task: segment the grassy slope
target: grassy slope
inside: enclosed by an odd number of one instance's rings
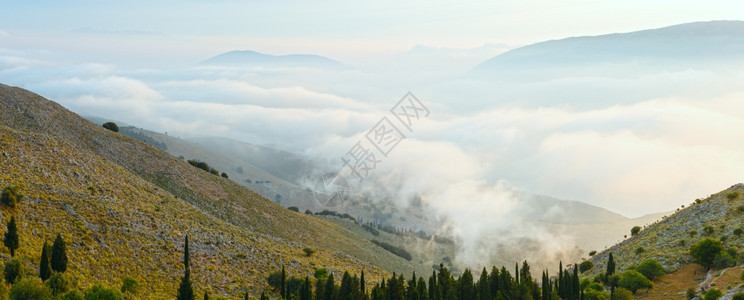
[[[689,264],[694,260],[689,254],[690,246],[706,238],[710,238],[718,240],[723,236],[728,237],[724,244],[725,248],[735,248],[741,251],[744,247],[744,237],[738,237],[732,233],[737,228],[744,227],[744,212],[739,212],[739,207],[744,205],[744,185],[738,184],[700,201],[700,203],[693,203],[644,228],[638,235],[631,237],[613,246],[591,258],[595,266],[587,275],[593,276],[605,270],[609,253],[612,252],[617,265],[617,271],[622,272],[646,259],[654,259],[660,262],[666,271],[670,273],[656,282],[667,294],[684,292],[686,290],[674,291],[671,286],[690,287],[694,282],[701,283],[700,277],[706,276]],[[715,230],[713,234],[705,235],[702,229],[707,226],[712,226]],[[739,196],[733,200],[729,200],[727,195],[734,192],[738,192]],[[738,281],[727,280],[726,286],[737,285]],[[636,253],[637,248],[643,248],[644,252]],[[694,230],[698,234],[689,234]],[[679,293],[675,295],[671,298],[679,297]],[[658,295],[653,292],[648,296]]]
[[[182,269],[180,263],[183,237],[188,233],[192,241],[192,271],[197,289],[211,289],[221,295],[237,295],[247,288],[254,292],[264,287],[265,275],[285,264],[291,274],[308,274],[316,267],[324,266],[334,270],[366,271],[371,281],[391,271],[406,271],[411,268],[407,262],[375,247],[366,240],[332,223],[288,211],[233,182],[204,172],[156,148],[98,127],[56,104],[28,91],[0,85],[0,158],[0,186],[19,185],[26,198],[17,210],[2,209],[3,221],[13,213],[20,219],[21,247],[18,252],[32,270],[39,256],[42,243],[60,232],[69,242],[71,264],[69,274],[83,288],[99,280],[118,286],[122,277],[129,275],[139,279],[146,295],[173,295]],[[319,250],[313,257],[301,256],[304,246]],[[8,251],[2,246],[2,255]]]

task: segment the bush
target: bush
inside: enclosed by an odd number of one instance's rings
[[[50,277],[45,283],[54,296],[60,295],[68,291],[69,287],[69,283],[67,279],[63,275],[63,273],[56,273]]]
[[[697,235],[698,232],[696,230],[692,230],[688,232],[690,236],[691,237],[692,237],[696,235]]]
[[[636,270],[650,280],[652,280],[658,277],[663,275],[664,273],[662,266],[659,262],[653,259],[647,259],[640,263],[636,268]]]
[[[319,268],[314,271],[314,277],[319,280],[324,280],[328,277],[329,273],[328,273],[327,269],[323,268]]]
[[[308,257],[312,256],[315,252],[316,251],[311,248],[307,247],[303,249],[302,249],[306,256]]]
[[[705,300],[716,300],[723,296],[723,294],[720,290],[713,288],[706,292],[703,298]]]
[[[635,254],[637,255],[642,253],[646,251],[645,250],[643,247],[639,247],[635,249]]]
[[[589,252],[588,255],[592,257],[595,255],[596,255],[597,251],[593,250]]]
[[[583,273],[592,269],[594,265],[593,264],[591,261],[587,260],[586,260],[579,264],[579,271]]]
[[[633,298],[633,294],[628,290],[624,288],[620,287],[616,288],[611,298],[613,300],[632,300]]]
[[[136,295],[139,289],[139,284],[137,280],[133,278],[128,276],[129,277],[125,277],[122,281],[121,292],[125,294],[127,294]]]
[[[119,290],[103,286],[101,283],[97,283],[84,293],[85,300],[124,300],[123,294]]]
[[[735,191],[733,192],[728,192],[726,196],[728,200],[734,200],[739,197],[739,193]]]
[[[712,235],[714,232],[715,231],[713,227],[711,226],[705,226],[703,230],[703,233],[706,235]]]
[[[715,257],[713,261],[713,265],[717,267],[722,268],[729,267],[735,265],[735,261],[734,260],[729,254],[725,252],[722,252],[715,256]]]
[[[696,296],[696,292],[695,288],[691,287],[687,289],[686,294],[688,300],[692,300]]]
[[[738,292],[734,294],[731,299],[734,300],[744,300],[744,292]]]
[[[721,236],[720,239],[720,241],[723,242],[727,241],[728,237],[724,235],[725,236]]]
[[[102,125],[103,129],[104,128],[114,132],[119,132],[119,128],[117,124],[113,122],[107,122]]]
[[[23,272],[23,266],[18,258],[13,258],[5,264],[4,270],[5,278],[6,283],[12,284],[21,279]]]
[[[49,300],[53,299],[51,291],[42,283],[40,278],[34,277],[30,277],[21,280],[15,283],[12,288],[10,292],[10,299],[25,300],[29,299],[38,300]]]
[[[634,226],[631,230],[631,236],[635,236],[636,235],[640,232],[641,228],[640,226]]]
[[[224,172],[222,172],[221,175],[221,177],[228,179],[229,179],[229,176]]]
[[[69,291],[61,296],[60,299],[63,300],[84,300],[84,294],[78,290],[76,289]]]
[[[643,274],[633,270],[629,270],[622,273],[617,285],[630,291],[634,294],[639,289],[649,289],[653,287],[653,283],[646,278]]]
[[[267,281],[268,285],[274,289],[275,291],[279,291],[281,290],[281,286],[282,276],[281,272],[277,271],[272,273],[267,277]]]
[[[296,212],[299,212],[299,208],[294,206],[290,206],[292,207],[288,207],[288,211],[289,210]]]
[[[743,233],[744,235],[744,230],[741,228],[736,228],[735,230],[734,228],[733,234],[737,236],[738,237],[740,237]]]
[[[19,192],[18,186],[6,186],[3,190],[0,196],[0,201],[5,205],[11,208],[15,208],[20,201],[25,197]]]
[[[583,299],[586,300],[609,300],[611,296],[603,292],[592,289],[589,289],[584,292],[584,296]]]
[[[709,269],[717,255],[721,254],[723,251],[723,247],[721,241],[716,241],[708,238],[692,246],[690,250],[690,254],[694,257],[698,263]]]
[[[381,242],[376,240],[371,240],[371,242],[396,255],[409,261],[413,260],[412,259],[412,255],[409,252],[402,248],[389,244],[385,242]]]

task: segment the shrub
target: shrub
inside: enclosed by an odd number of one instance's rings
[[[633,270],[629,270],[622,273],[617,285],[630,291],[634,294],[638,289],[642,289],[644,288],[649,289],[653,287],[653,283],[647,278],[642,274]]]
[[[371,240],[371,242],[396,255],[409,261],[411,261],[412,257],[410,253],[404,249],[387,243],[386,242],[382,242],[375,240]]]
[[[739,193],[735,191],[733,192],[728,192],[726,196],[728,200],[734,200],[739,197]]]
[[[744,213],[744,205],[741,205],[737,207],[737,212],[742,213]]]
[[[733,266],[735,263],[734,259],[727,253],[726,252],[722,252],[715,256],[715,257],[713,261],[713,265],[717,267],[722,268]]]
[[[698,263],[709,268],[712,263],[713,263],[716,256],[723,252],[723,247],[720,241],[716,241],[708,238],[692,246],[690,250],[690,254],[694,257]]]
[[[713,227],[711,226],[705,226],[703,230],[703,233],[706,235],[712,235],[714,232],[715,231]]]
[[[224,172],[222,172],[221,175],[221,177],[228,179],[229,179],[229,176]]]
[[[731,299],[734,300],[744,300],[744,292],[738,292],[734,294]]]
[[[299,208],[294,206],[290,206],[292,207],[288,207],[288,211],[289,210],[296,212],[299,212]]]
[[[635,249],[635,254],[637,255],[642,253],[646,250],[643,247],[639,247]]]
[[[593,264],[591,261],[587,260],[586,260],[579,264],[579,271],[583,273],[592,269],[594,265]]]
[[[609,300],[611,296],[603,292],[592,289],[589,289],[584,292],[583,299],[586,300]]]
[[[329,273],[328,273],[327,269],[323,268],[319,268],[314,271],[314,277],[319,280],[325,280],[328,276]]]
[[[692,230],[688,232],[690,236],[691,237],[692,237],[696,235],[697,235],[698,232],[696,230]]]
[[[280,291],[281,289],[282,277],[282,273],[278,271],[277,272],[273,272],[267,277],[267,281],[268,285],[274,289],[276,291]]]
[[[696,204],[699,204],[703,201],[699,198],[697,198],[695,201]]]
[[[113,122],[107,122],[102,125],[103,129],[104,128],[114,132],[119,132],[119,128],[117,124]]]
[[[308,247],[307,247],[303,249],[302,249],[306,256],[308,257],[312,256],[315,252],[316,251]]]
[[[589,252],[589,254],[588,252],[589,256],[594,257],[592,256],[596,255],[597,251],[593,250]]]
[[[60,295],[68,291],[69,287],[69,283],[67,279],[63,275],[63,273],[56,273],[50,277],[45,283],[54,296]]]
[[[85,300],[124,300],[123,294],[119,290],[111,288],[106,287],[100,283],[97,283],[84,293]]]
[[[686,294],[688,300],[694,299],[696,295],[696,291],[695,288],[691,287],[687,289]]]
[[[61,296],[60,299],[63,300],[84,300],[84,294],[78,290],[76,289],[69,291]]]
[[[11,208],[15,208],[20,201],[25,197],[19,192],[18,186],[6,186],[3,190],[0,196],[0,201],[5,205]]]
[[[635,236],[636,235],[640,232],[641,228],[640,226],[634,226],[631,230],[631,236]]]
[[[13,258],[5,264],[4,270],[5,278],[6,283],[12,284],[21,279],[23,272],[23,266],[21,262],[18,258]]]
[[[35,277],[30,277],[21,280],[15,283],[12,288],[10,292],[10,299],[19,299],[17,300],[26,299],[49,300],[53,299],[51,291],[43,284],[39,278]]]
[[[127,276],[122,281],[121,292],[125,294],[127,294],[136,295],[139,289],[139,284],[137,280],[131,277]]]
[[[662,266],[659,262],[653,259],[647,259],[640,263],[636,268],[636,270],[650,280],[652,280],[658,277],[663,275],[664,273]]]
[[[723,294],[720,290],[713,288],[706,292],[703,298],[705,300],[716,300],[723,296]]]
[[[737,236],[738,237],[740,237],[743,233],[744,235],[744,230],[741,228],[736,228],[735,230],[734,228],[733,234]]]
[[[621,287],[617,288],[616,288],[613,294],[611,299],[614,300],[632,300],[633,298],[631,291]]]
[[[724,235],[725,236],[721,236],[720,239],[721,242],[725,242],[728,238],[728,237]]]

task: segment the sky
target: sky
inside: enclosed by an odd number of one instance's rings
[[[739,59],[700,65],[656,65],[656,70],[637,63],[604,65],[596,70],[559,69],[557,74],[538,69],[507,80],[472,79],[470,70],[487,59],[541,41],[659,28],[683,23],[716,20],[744,20],[744,3],[733,1],[366,1],[0,1],[0,82],[29,89],[51,99],[80,114],[103,117],[174,135],[217,135],[288,150],[328,164],[330,170],[341,168],[340,158],[376,124],[410,90],[430,111],[366,180],[366,187],[405,204],[416,195],[449,220],[448,226],[464,241],[462,258],[479,251],[479,240],[522,220],[508,214],[522,191],[597,205],[631,217],[671,210],[744,180],[744,145],[736,138],[744,135],[744,76]],[[220,53],[242,49],[277,55],[299,53],[323,55],[350,67],[343,70],[205,65],[199,63]],[[516,235],[549,236],[544,231],[533,228]],[[571,241],[549,241],[566,247]]]

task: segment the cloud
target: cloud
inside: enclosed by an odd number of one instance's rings
[[[533,262],[577,255],[572,235],[550,232],[515,213],[524,191],[591,203],[631,216],[672,209],[740,181],[744,170],[744,145],[736,139],[744,134],[744,93],[738,84],[743,78],[741,71],[717,72],[702,70],[646,73],[633,77],[570,77],[546,81],[489,82],[465,78],[443,81],[408,77],[408,72],[378,74],[364,71],[339,72],[212,67],[125,70],[110,64],[55,62],[42,52],[0,51],[0,81],[33,90],[79,113],[92,114],[175,135],[209,135],[230,137],[258,144],[269,144],[326,162],[331,170],[341,168],[341,158],[382,116],[392,117],[389,110],[409,88],[431,110],[430,116],[417,122],[412,132],[383,160],[359,188],[360,193],[391,199],[403,208],[416,196],[432,208],[446,230],[458,238],[458,262],[471,267],[483,265],[482,259],[492,253],[491,262],[511,255],[521,255]]]

